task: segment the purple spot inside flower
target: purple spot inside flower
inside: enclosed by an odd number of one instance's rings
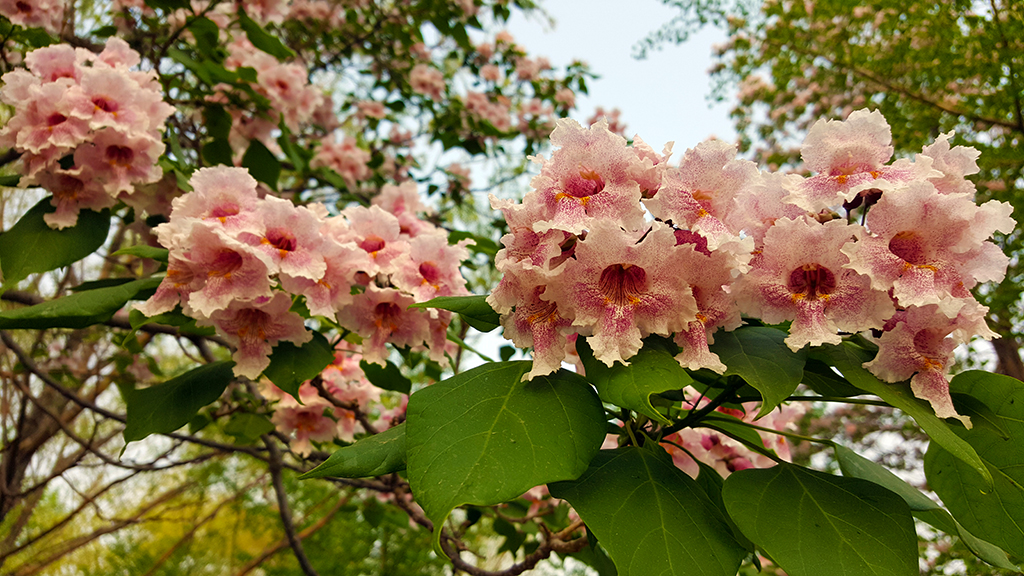
[[[603,269],[598,285],[599,290],[605,297],[607,302],[619,307],[636,304],[639,300],[641,295],[647,291],[646,273],[643,268],[630,264],[614,264]]]
[[[895,235],[889,242],[889,250],[894,254],[909,264],[918,265],[922,265],[927,263],[927,254],[923,239],[916,233],[912,231],[904,231]]]
[[[134,155],[134,151],[129,147],[114,145],[112,145],[107,147],[105,155],[110,164],[126,167],[131,165]]]
[[[837,287],[835,276],[830,270],[817,264],[806,264],[790,273],[788,287],[795,297],[805,297],[809,299],[816,299],[821,296],[826,296],[834,292]]]
[[[359,243],[360,248],[369,253],[377,252],[383,249],[386,245],[385,240],[378,236],[371,234]]]
[[[59,113],[55,113],[48,117],[46,122],[48,127],[53,127],[62,123],[66,121],[67,117]]]
[[[437,265],[433,262],[423,262],[419,267],[419,272],[425,282],[436,287],[439,284],[442,276],[441,272]]]
[[[294,235],[289,231],[282,229],[272,229],[267,231],[265,242],[275,246],[278,250],[282,252],[282,257],[288,252],[296,251],[297,246],[297,241]]]

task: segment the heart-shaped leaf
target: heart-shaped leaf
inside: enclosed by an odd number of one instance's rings
[[[715,334],[715,343],[709,349],[718,355],[727,368],[725,375],[738,375],[760,392],[763,400],[757,418],[766,415],[792,394],[803,377],[805,352],[792,352],[785,343],[786,333],[775,328],[750,326],[733,331]]]
[[[595,457],[586,472],[575,481],[557,482],[549,486],[552,495],[569,501],[608,552],[622,576],[645,576],[656,574],[679,576],[734,576],[746,551],[734,538],[722,514],[696,481],[674,466],[669,456],[659,446],[648,448],[625,447],[614,450],[603,450]]]
[[[925,460],[925,471],[930,486],[941,498],[955,518],[973,534],[1002,548],[1017,562],[1024,561],[1024,452],[1021,448],[1024,443],[1024,383],[1007,376],[972,370],[958,375],[950,383],[951,392],[972,397],[989,408],[999,426],[975,426],[972,430],[956,429],[957,433],[976,450],[994,479],[994,486],[989,487],[968,467],[937,442],[930,444]]]
[[[485,364],[418,391],[410,397],[407,413],[407,470],[410,484],[418,502],[435,525],[435,546],[443,523],[452,509],[462,504],[491,505],[516,498],[534,486],[560,480],[574,479],[586,470],[591,458],[598,451],[606,433],[604,409],[589,383],[578,375],[563,370],[550,375],[523,382],[521,377],[531,369],[530,361]]]
[[[854,478],[839,477],[789,464],[781,464],[767,469],[748,469],[733,473],[724,483],[723,499],[730,515],[746,536],[763,549],[791,576],[918,576],[917,539],[909,507],[898,495],[874,483]]]

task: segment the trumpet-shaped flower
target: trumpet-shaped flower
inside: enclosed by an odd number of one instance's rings
[[[852,113],[846,121],[820,120],[813,125],[800,149],[805,167],[819,174],[805,180],[786,200],[796,204],[810,212],[817,212],[853,199],[860,191],[875,188],[885,191],[907,183],[923,174],[932,174],[930,157],[921,157],[918,166],[903,158],[891,165],[886,165],[893,153],[890,128],[879,111],[858,110]]]
[[[872,286],[878,290],[891,290],[901,306],[923,306],[937,304],[941,313],[954,318],[962,306],[972,299],[968,290],[980,281],[1001,279],[1008,260],[995,246],[985,241],[995,230],[1010,232],[1015,224],[1009,215],[1012,208],[1007,204],[991,202],[979,207],[963,195],[941,195],[928,182],[914,182],[906,188],[883,196],[870,211],[866,221],[873,234],[843,248],[851,260],[847,267],[871,278]]]
[[[914,395],[929,402],[937,416],[944,418],[957,418],[970,428],[970,419],[957,413],[953,405],[949,392],[948,374],[957,340],[948,336],[969,325],[973,330],[979,321],[984,325],[983,315],[988,310],[977,305],[964,308],[964,313],[952,319],[940,312],[936,304],[919,307],[913,306],[898,312],[886,323],[885,330],[878,340],[879,349],[876,359],[863,365],[881,380],[894,383],[911,378],[911,388]]]
[[[256,379],[270,363],[269,356],[274,345],[283,340],[299,345],[306,343],[312,338],[312,333],[305,329],[301,316],[289,310],[293,301],[285,292],[275,292],[272,297],[264,297],[249,301],[233,301],[228,308],[214,312],[210,318],[199,318],[196,323],[202,326],[214,326],[219,334],[237,348],[231,358],[235,361],[234,375]]]
[[[794,352],[806,345],[837,344],[841,342],[839,331],[854,332],[881,327],[895,309],[886,291],[871,289],[871,280],[846,267],[848,260],[840,248],[866,234],[862,227],[835,220],[822,224],[807,217],[779,220],[765,235],[763,252],[753,265],[753,270],[739,281],[740,309],[771,324],[793,320],[786,343]]]
[[[637,229],[642,225],[644,213],[640,205],[640,188],[633,176],[642,163],[636,153],[627,148],[625,139],[609,131],[606,122],[599,122],[587,129],[570,119],[561,119],[551,137],[552,144],[562,147],[555,152],[550,160],[540,160],[542,166],[541,173],[532,180],[533,190],[524,197],[523,205],[526,210],[533,204],[543,206],[543,212],[533,224],[534,231],[541,233],[553,228],[580,235],[594,219],[609,219],[628,229]]]
[[[686,279],[674,269],[672,254],[680,249],[671,228],[657,223],[648,233],[623,231],[614,221],[595,220],[587,237],[576,245],[575,259],[567,260],[564,269],[557,280],[550,283],[542,298],[556,303],[561,314],[573,320],[573,325],[590,334],[588,341],[596,358],[610,366],[616,361],[624,363],[640,349],[643,337],[654,334],[666,336],[686,328],[689,322],[696,319],[697,307]]]

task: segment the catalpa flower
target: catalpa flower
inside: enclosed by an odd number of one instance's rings
[[[633,175],[642,164],[636,153],[627,147],[625,139],[609,131],[605,122],[598,122],[587,130],[571,119],[560,119],[551,137],[552,144],[562,147],[553,153],[551,160],[538,160],[543,166],[541,172],[531,183],[533,190],[523,198],[523,210],[534,204],[543,206],[543,216],[532,225],[535,232],[542,233],[553,228],[576,234],[582,233],[594,219],[611,219],[628,230],[642,227],[644,214],[640,204],[640,188]]]
[[[846,121],[820,120],[813,125],[800,149],[805,166],[819,175],[806,179],[786,200],[810,212],[817,212],[853,199],[860,191],[875,188],[885,191],[907,183],[916,178],[932,174],[930,157],[921,157],[917,165],[903,158],[890,165],[886,165],[893,153],[890,128],[881,113],[877,111],[858,110],[852,113]]]
[[[724,223],[736,206],[735,199],[741,190],[756,183],[759,173],[754,162],[736,159],[736,146],[717,140],[710,140],[686,151],[678,169],[666,172],[661,189],[651,198],[643,202],[655,217],[699,233],[707,239],[712,250],[736,236]]]
[[[384,366],[387,356],[386,343],[391,342],[397,346],[415,347],[426,344],[431,348],[431,357],[443,359],[444,342],[443,337],[438,351],[436,339],[432,335],[427,313],[421,310],[408,308],[416,302],[412,297],[391,288],[380,288],[371,283],[360,297],[354,299],[353,303],[341,309],[337,314],[338,322],[363,338],[363,360]]]
[[[616,361],[626,364],[628,359],[637,353],[642,345],[642,338],[651,334],[668,335],[686,328],[689,322],[696,318],[697,307],[686,279],[674,269],[672,256],[678,249],[674,234],[667,226],[656,223],[649,232],[627,232],[608,220],[595,220],[587,237],[576,245],[576,259],[569,259],[559,277],[551,281],[542,298],[556,303],[561,314],[573,320],[573,326],[581,328],[581,333],[590,333],[588,340],[596,358],[610,366]]]
[[[305,329],[302,317],[290,310],[292,299],[285,292],[275,292],[273,297],[264,297],[249,301],[233,301],[228,308],[214,312],[210,318],[197,318],[197,324],[201,326],[214,326],[219,334],[237,348],[232,357],[235,362],[234,375],[257,379],[270,362],[269,356],[274,345],[283,340],[300,346],[312,339],[312,333]]]
[[[904,189],[885,194],[869,212],[866,222],[873,234],[843,248],[850,261],[847,267],[869,277],[874,288],[882,291],[891,289],[901,306],[924,306],[936,303],[940,312],[953,318],[971,298],[969,290],[980,281],[997,281],[1002,279],[1008,259],[996,246],[985,240],[995,231],[1011,232],[1016,224],[1010,217],[1011,207],[1006,203],[990,202],[978,207],[964,195],[942,195],[928,182],[914,182]]]
[[[885,291],[871,290],[871,280],[846,267],[849,261],[841,249],[846,244],[867,234],[862,227],[836,219],[822,224],[807,217],[780,220],[766,233],[762,253],[753,265],[753,270],[738,282],[741,309],[771,325],[792,319],[787,345],[795,351],[808,344],[813,346],[842,343],[838,331],[857,332],[872,328],[880,328],[893,311],[891,299]]]
[[[980,306],[966,307],[963,313],[952,319],[940,312],[936,304],[921,307],[913,306],[897,312],[885,325],[885,330],[878,340],[879,350],[875,359],[863,365],[880,379],[893,383],[911,378],[911,389],[915,396],[928,401],[938,417],[945,418],[958,418],[970,429],[970,418],[957,414],[949,393],[948,373],[952,363],[953,351],[960,342],[948,336],[968,326],[973,329],[979,321],[984,325],[983,317],[987,309]]]
[[[515,346],[522,348],[533,348],[533,364],[530,372],[524,376],[524,380],[554,372],[560,368],[568,353],[566,337],[573,333],[571,318],[566,318],[559,312],[557,303],[544,298],[548,281],[556,281],[537,268],[528,268],[514,273],[506,272],[498,286],[487,298],[488,304],[501,315],[504,337],[512,341]]]

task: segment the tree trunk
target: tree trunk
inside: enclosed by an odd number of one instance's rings
[[[999,338],[992,340],[992,344],[995,350],[997,357],[997,364],[994,372],[1014,377],[1019,380],[1024,380],[1024,361],[1022,361],[1020,353],[1020,343],[1016,337],[1010,334],[1001,334]]]

